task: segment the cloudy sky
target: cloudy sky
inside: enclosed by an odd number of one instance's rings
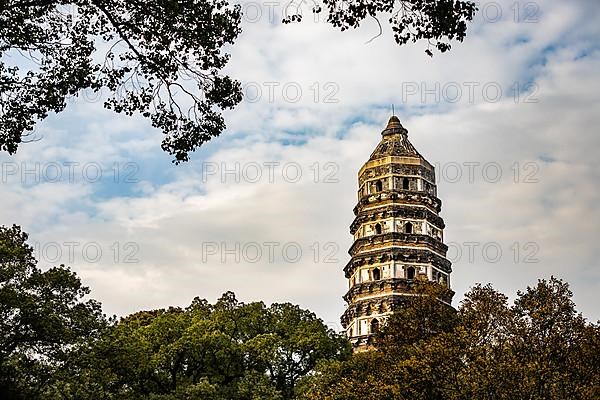
[[[369,42],[378,32],[377,22],[369,20],[357,31],[340,33],[320,19],[315,21],[305,2],[303,23],[283,26],[280,21],[285,2],[241,2],[245,14],[241,38],[229,49],[232,58],[226,72],[244,83],[245,101],[226,115],[228,130],[194,154],[190,162],[176,166],[160,148],[161,135],[144,120],[112,114],[91,94],[71,102],[65,112],[47,119],[36,129],[41,141],[21,146],[16,156],[0,155],[2,168],[0,224],[20,224],[28,233],[43,267],[64,262],[77,272],[109,314],[122,315],[142,309],[188,304],[196,295],[212,301],[230,289],[243,301],[292,302],[311,309],[337,330],[347,284],[342,271],[348,259],[358,171],[376,145],[394,106],[414,145],[437,169],[439,189],[453,269],[452,279],[456,305],[472,284],[489,282],[509,296],[544,277],[557,276],[570,282],[578,308],[591,320],[599,320],[600,196],[599,134],[600,118],[600,4],[594,1],[539,0],[534,2],[483,2],[464,43],[455,44],[450,53],[426,57],[424,42],[398,48],[384,22],[383,35]]]

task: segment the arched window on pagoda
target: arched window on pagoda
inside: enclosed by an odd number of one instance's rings
[[[372,270],[372,276],[373,280],[380,280],[381,278],[381,272],[379,268],[376,268]]]
[[[410,280],[412,280],[415,278],[415,274],[416,272],[414,267],[408,267],[406,271],[406,278]]]
[[[404,225],[404,233],[413,233],[413,227],[412,223],[408,222]]]
[[[447,278],[445,274],[441,273],[440,273],[438,281],[441,284],[445,286],[447,286]]]
[[[375,226],[375,233],[377,234],[381,234],[382,232],[382,228],[381,224],[377,223]]]
[[[405,190],[409,190],[409,179],[407,178],[403,178],[403,189]]]
[[[380,327],[379,319],[375,318],[371,320],[370,327],[370,332],[373,334],[378,332]]]

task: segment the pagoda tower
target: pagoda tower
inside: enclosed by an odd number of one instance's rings
[[[447,247],[443,242],[444,221],[439,215],[442,203],[437,197],[434,168],[413,146],[408,139],[408,133],[396,116],[392,116],[382,134],[382,139],[358,173],[358,202],[354,210],[355,218],[349,229],[355,240],[349,250],[351,258],[344,269],[349,288],[344,298],[348,306],[340,320],[356,352],[369,348],[372,336],[411,294],[414,285],[417,280],[433,281],[450,287],[451,262],[446,258]]]

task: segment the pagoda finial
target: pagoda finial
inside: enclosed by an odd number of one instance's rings
[[[390,118],[386,127],[386,129],[402,128],[402,126],[398,117],[394,115],[393,114]]]
[[[405,136],[408,132],[402,125],[398,117],[394,115],[392,115],[389,120],[386,127],[382,133],[382,135],[399,134],[397,133],[405,134]]]

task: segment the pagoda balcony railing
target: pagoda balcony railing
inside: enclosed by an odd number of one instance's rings
[[[433,265],[444,272],[448,273],[452,273],[451,263],[448,259],[430,251],[425,248],[408,248],[386,247],[369,252],[357,254],[352,257],[343,269],[346,278],[350,278],[356,269],[364,265],[387,263],[393,261],[404,264],[429,264]]]
[[[439,240],[428,235],[396,232],[389,232],[387,233],[366,236],[355,240],[348,252],[352,256],[356,255],[366,247],[369,246],[384,245],[386,244],[400,246],[406,246],[429,247],[438,253],[445,256],[449,247]]]
[[[392,293],[398,291],[405,293],[411,291],[415,285],[415,279],[395,278],[387,278],[383,279],[363,282],[355,284],[342,298],[348,303],[351,303],[357,296],[380,293]]]
[[[437,213],[441,212],[442,201],[438,198],[431,194],[424,192],[405,190],[385,190],[381,192],[364,195],[362,196],[353,210],[356,216],[362,209],[365,206],[371,205],[375,203],[389,201],[400,201],[409,204],[417,204],[425,206]]]
[[[369,210],[362,210],[355,218],[350,227],[350,233],[354,235],[357,229],[363,224],[369,223],[388,218],[423,220],[427,221],[438,229],[443,230],[445,226],[443,219],[431,210],[406,206],[402,204],[392,203],[380,208]]]

